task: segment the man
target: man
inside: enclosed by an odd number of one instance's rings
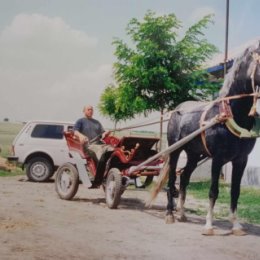
[[[90,155],[94,160],[97,166],[97,164],[101,156],[104,151],[105,146],[101,139],[105,137],[105,136],[109,134],[109,131],[105,132],[104,128],[103,127],[99,121],[93,118],[93,115],[94,111],[92,105],[88,105],[83,108],[84,117],[77,120],[74,126],[74,132],[75,136],[79,138],[80,143],[84,146],[84,151]]]

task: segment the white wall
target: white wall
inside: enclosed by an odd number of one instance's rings
[[[253,150],[249,156],[248,163],[243,176],[241,183],[241,185],[248,186],[259,186],[260,188],[260,139],[257,139],[256,145],[255,146]],[[226,182],[229,183],[231,182],[231,174],[232,168],[231,163],[229,163],[223,167],[223,170]]]

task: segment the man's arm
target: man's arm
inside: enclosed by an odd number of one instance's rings
[[[102,135],[102,139],[103,139],[111,133],[112,132],[108,130],[108,131],[103,132]]]
[[[87,136],[85,136],[85,135],[81,133],[82,125],[82,120],[80,119],[78,119],[75,124],[74,127],[74,136],[76,136],[79,140],[81,144],[84,144],[89,141],[88,140]]]
[[[76,131],[75,129],[74,134],[79,140],[81,144],[84,144],[88,142],[89,141],[87,137],[87,136],[84,135],[77,130]]]

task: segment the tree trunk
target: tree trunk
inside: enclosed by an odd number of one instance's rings
[[[161,109],[160,113],[161,111],[160,118],[160,138],[159,147],[159,151],[163,150],[162,149],[162,142],[163,128],[163,109]]]

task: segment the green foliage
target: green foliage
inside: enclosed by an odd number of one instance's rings
[[[114,64],[114,73],[117,86],[112,87],[108,86],[102,95],[99,107],[102,114],[118,121],[134,117],[135,114],[146,113],[153,111],[160,111],[173,109],[180,103],[187,100],[206,99],[210,95],[216,91],[216,85],[209,82],[207,72],[200,67],[206,59],[210,58],[212,54],[216,52],[216,47],[203,38],[203,31],[212,21],[212,15],[206,16],[189,28],[182,39],[178,40],[178,31],[181,27],[181,23],[174,14],[159,16],[152,12],[148,11],[141,22],[136,19],[131,19],[127,27],[126,31],[132,42],[132,47],[129,46],[120,39],[115,39],[113,43],[117,60]]]
[[[6,156],[10,155],[10,151],[12,143],[15,137],[19,132],[23,126],[23,124],[19,123],[1,122],[0,123],[0,147],[1,151],[0,155],[3,157],[8,157]]]
[[[11,171],[8,171],[0,170],[0,177],[10,177],[20,175],[24,175],[23,171],[21,169],[17,168]]]
[[[260,224],[260,206],[259,204],[260,190],[252,187],[241,187],[241,191],[239,200],[238,205],[238,213],[239,217],[250,223]],[[215,214],[217,217],[222,218],[222,217],[226,218],[229,214],[230,192],[230,185],[224,183],[220,183],[219,188],[219,196],[216,204],[216,208],[220,207],[221,210]],[[195,198],[203,200],[208,200],[208,195],[210,184],[209,180],[208,182],[191,182],[188,187],[188,193],[194,196]]]

